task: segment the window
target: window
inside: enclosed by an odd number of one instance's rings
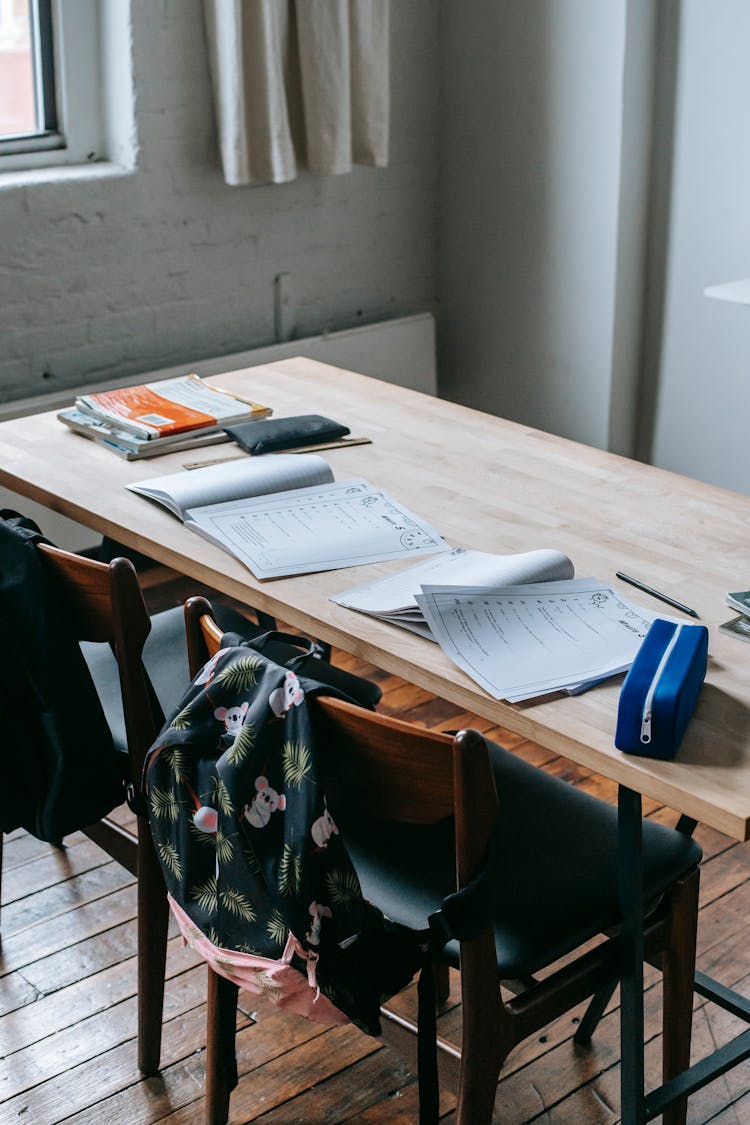
[[[60,164],[79,164],[107,158],[102,146],[99,3],[92,0],[0,0],[0,171]]]
[[[56,147],[61,143],[57,127],[57,118],[51,14],[49,0],[0,0],[0,134],[5,152],[28,147],[46,147],[51,144]]]

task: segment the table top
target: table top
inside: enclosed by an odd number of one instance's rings
[[[166,510],[126,490],[125,484],[179,470],[186,462],[209,461],[237,453],[225,444],[130,463],[62,426],[53,412],[0,423],[0,480],[2,484],[252,606],[292,623],[301,631],[342,648],[583,765],[739,839],[750,837],[750,645],[718,632],[718,625],[734,615],[724,602],[725,592],[750,587],[750,498],[419,393],[303,358],[297,358],[216,376],[211,382],[272,406],[275,416],[317,412],[348,424],[353,436],[370,436],[372,444],[324,451],[337,480],[363,476],[433,524],[450,544],[501,554],[553,547],[571,556],[577,576],[607,580],[629,599],[654,611],[661,604],[614,578],[620,569],[694,607],[709,630],[709,669],[698,705],[675,761],[661,762],[622,754],[612,744],[622,675],[575,697],[556,695],[518,705],[493,700],[429,640],[331,603],[330,596],[409,564],[401,561],[260,582],[239,561],[187,529]]]

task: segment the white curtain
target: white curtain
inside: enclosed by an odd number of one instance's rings
[[[350,171],[353,163],[384,166],[388,156],[389,98],[388,32],[389,0],[203,0],[221,156],[225,181],[231,185],[290,181],[303,168],[315,174],[326,175]]]

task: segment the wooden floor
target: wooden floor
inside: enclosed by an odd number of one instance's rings
[[[169,945],[162,1073],[146,1081],[139,1076],[135,1060],[135,897],[133,879],[80,834],[68,838],[60,851],[19,831],[6,838],[3,871],[2,946],[0,966],[0,1124],[47,1125],[63,1121],[84,1125],[185,1125],[202,1122],[205,970],[174,936]],[[280,1012],[257,998],[241,995],[237,1043],[241,1082],[232,1097],[231,1121],[283,1125],[347,1121],[387,1125],[417,1121],[415,1078],[397,1054],[351,1027],[329,1029]],[[619,1120],[617,996],[587,1050],[571,1043],[579,1012],[572,1013],[517,1050],[505,1066],[496,1101],[495,1120],[506,1125],[608,1125]],[[697,833],[705,852],[699,944],[699,967],[746,994],[750,991],[750,849],[707,829]],[[382,710],[431,727],[475,725],[523,756],[595,794],[612,800],[613,786],[563,760],[360,663],[341,658],[353,670],[378,677],[384,692]],[[746,1064],[691,1098],[689,1121],[694,1125],[748,1125],[750,1121],[750,1064]],[[738,1024],[718,1009],[697,1002],[694,1023],[695,1057],[728,1039]],[[660,1006],[658,974],[648,974],[646,999],[647,1083],[658,1085]],[[440,1029],[450,1038],[459,1022],[456,980]],[[672,824],[676,818],[669,810],[649,805],[646,813]],[[441,1100],[444,1121],[452,1121],[453,1098],[447,1090]]]

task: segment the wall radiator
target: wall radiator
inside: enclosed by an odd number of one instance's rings
[[[85,389],[89,392],[155,380],[183,374],[190,368],[203,377],[301,355],[382,379],[402,386],[432,394],[437,393],[435,337],[434,319],[431,314],[419,314],[340,331],[323,333],[317,336],[287,341],[259,348],[155,371],[144,372],[122,379],[88,384],[83,388],[72,388],[0,405],[0,421],[35,413],[59,409],[71,404],[76,394]],[[68,549],[79,550],[97,543],[99,536],[75,523],[5,489],[0,488],[0,507],[14,509],[35,520],[52,542]]]

